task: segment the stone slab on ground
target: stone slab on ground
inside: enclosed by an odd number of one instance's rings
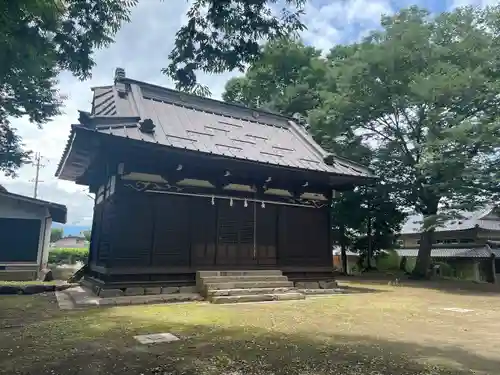
[[[196,293],[197,291],[197,287],[195,286],[183,286],[179,288],[179,293]]]
[[[194,301],[202,301],[203,297],[196,293],[186,293],[164,294],[148,295],[124,296],[108,297],[104,298],[95,296],[91,290],[80,287],[76,287],[67,290],[63,292],[70,298],[76,307],[99,307],[131,305],[144,304],[167,303],[185,302]]]
[[[333,288],[331,289],[297,289],[297,291],[302,293],[306,295],[326,295],[343,294],[347,293],[347,291],[343,289],[339,288]]]
[[[170,333],[156,333],[158,334],[154,334],[138,335],[133,337],[142,344],[151,344],[158,343],[171,342],[180,341],[179,337],[176,336]]]
[[[162,287],[161,290],[162,294],[170,294],[179,293],[179,287]]]
[[[60,309],[63,310],[70,310],[75,308],[75,305],[70,296],[64,291],[56,291],[55,293],[57,302]]]
[[[324,281],[319,281],[319,287],[322,289],[333,289],[338,288],[338,285],[336,281],[332,280],[322,280]]]
[[[99,297],[103,298],[116,297],[122,296],[124,294],[122,290],[120,289],[101,289],[99,292]]]
[[[144,288],[144,294],[149,295],[157,295],[162,293],[162,288],[160,287],[148,287]]]
[[[125,291],[124,295],[129,296],[145,295],[144,294],[144,288],[140,287],[129,287],[131,288],[126,288]]]
[[[295,282],[295,286],[296,288],[305,289],[320,289],[319,283],[316,281],[307,281],[303,282]]]

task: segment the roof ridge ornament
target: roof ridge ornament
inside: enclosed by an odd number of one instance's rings
[[[78,120],[80,124],[86,126],[84,127],[90,128],[92,124],[92,117],[91,113],[84,111],[79,110],[79,116]]]
[[[155,125],[151,119],[147,118],[139,122],[139,130],[144,133],[149,134],[153,134],[155,130]]]
[[[127,92],[125,84],[121,81],[126,78],[125,70],[122,68],[118,67],[115,69],[114,84],[118,94],[121,98],[124,98],[127,94]]]

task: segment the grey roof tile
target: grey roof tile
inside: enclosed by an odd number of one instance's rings
[[[436,257],[441,258],[445,257],[472,258],[489,258],[491,255],[491,249],[488,247],[482,247],[478,248],[435,248],[431,250],[431,257]],[[395,249],[399,256],[406,256],[413,257],[417,256],[418,252],[418,248],[406,248],[402,249]]]
[[[458,231],[472,229],[478,227],[487,230],[500,231],[500,217],[495,214],[498,209],[494,204],[471,212],[461,212],[462,218],[452,219],[445,222],[440,226],[436,228],[436,232],[453,231]],[[402,227],[401,232],[403,234],[419,233],[421,231],[422,223],[422,215],[410,215],[406,220]]]
[[[198,151],[282,166],[353,176],[374,177],[368,169],[344,159],[334,157],[334,165],[327,165],[323,159],[329,154],[315,142],[305,129],[295,123],[289,118],[266,112],[190,95],[125,78],[120,80],[115,85],[94,88],[93,108],[91,114],[99,132],[121,137],[152,142],[167,146]],[[144,134],[138,126],[121,127],[100,127],[99,123],[109,116],[117,118],[136,117],[142,120],[151,119],[155,125],[155,134]]]

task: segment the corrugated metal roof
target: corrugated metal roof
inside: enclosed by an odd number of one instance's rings
[[[0,196],[15,200],[20,201],[39,206],[46,207],[49,211],[51,217],[54,222],[65,224],[67,219],[67,207],[61,204],[50,202],[34,198],[9,192],[5,188],[5,192],[0,190]]]
[[[460,212],[461,218],[452,219],[445,222],[435,229],[437,232],[450,231],[458,231],[472,229],[476,227],[487,230],[500,231],[500,218],[495,214],[496,206],[492,205],[493,206],[488,206],[472,212]],[[422,215],[410,215],[402,226],[401,233],[404,234],[418,233],[421,231],[422,223]]]
[[[431,257],[437,257],[442,258],[446,257],[469,258],[489,258],[492,252],[489,247],[482,247],[478,248],[444,248],[432,249],[431,253]],[[395,249],[399,256],[417,257],[418,253],[418,248],[407,248],[403,249]]]
[[[210,99],[199,97],[125,78],[117,81],[114,86],[94,87],[93,106],[90,117],[91,125],[84,125],[98,132],[177,148],[280,166],[359,177],[374,177],[367,168],[352,162],[329,154],[318,145],[303,127],[295,123],[292,119],[263,111],[259,111]],[[154,132],[148,133],[140,130],[139,121],[148,119],[153,120]],[[131,124],[129,120],[122,124],[114,120],[138,118],[137,123]]]

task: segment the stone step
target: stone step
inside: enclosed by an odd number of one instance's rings
[[[280,294],[289,292],[294,290],[293,288],[285,287],[281,287],[279,288],[259,288],[237,289],[230,289],[214,290],[210,290],[206,293],[208,297],[213,296],[227,296],[250,295],[273,294]]]
[[[248,282],[265,281],[288,281],[288,277],[281,275],[282,276],[276,275],[249,275],[245,276],[215,276],[203,277],[199,280],[204,284],[212,283],[231,282],[250,281]]]
[[[327,295],[344,294],[348,291],[345,290],[340,288],[332,289],[301,289],[300,287],[297,291],[306,295]]]
[[[197,276],[198,278],[218,276],[281,276],[283,271],[277,270],[235,270],[233,271],[229,270],[227,271],[198,271]]]
[[[210,283],[206,283],[204,286],[206,291],[228,289],[238,289],[261,288],[272,288],[289,287],[293,287],[293,282],[287,281],[235,281],[233,282]]]
[[[293,292],[288,293],[264,294],[250,295],[228,296],[214,296],[210,297],[210,302],[216,304],[234,303],[251,302],[277,301],[294,300],[301,300],[305,298],[304,294]]]

